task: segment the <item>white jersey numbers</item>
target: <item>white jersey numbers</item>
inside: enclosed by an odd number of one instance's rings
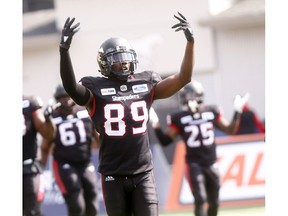
[[[186,133],[190,133],[190,135],[187,141],[187,145],[192,148],[195,147],[199,147],[201,144],[201,140],[202,142],[202,144],[208,146],[208,145],[212,145],[214,142],[215,136],[213,130],[213,123],[211,122],[205,122],[198,125],[191,125],[184,127],[184,129]],[[199,137],[199,135],[200,133],[202,138],[200,141]]]
[[[131,104],[131,112],[133,120],[138,122],[142,122],[142,123],[141,127],[134,128],[133,126],[132,130],[133,128],[133,134],[136,134],[143,133],[146,131],[147,127],[147,122],[149,117],[148,112],[145,101],[139,101]],[[140,114],[141,113],[143,114]]]
[[[73,131],[73,124],[75,124],[78,130],[80,138],[80,143],[82,143],[86,142],[86,134],[84,124],[82,120],[79,120],[75,122],[65,122],[60,124],[59,127],[59,132],[61,141],[64,146],[70,146],[75,145],[77,141],[75,131]]]
[[[124,108],[122,104],[107,104],[104,108],[104,115],[106,120],[104,124],[106,134],[112,136],[122,136],[125,134],[126,130],[126,125],[124,121],[123,122],[124,116]],[[117,125],[116,126],[112,128],[112,124],[114,126],[113,124]],[[115,117],[113,114],[115,111]]]
[[[131,114],[130,112],[131,116],[125,118],[125,107],[121,104],[107,104],[104,108],[104,112],[105,120],[104,124],[105,132],[108,136],[123,136],[127,131],[127,126],[132,125],[132,131],[133,134],[137,134],[144,133],[147,129],[147,124],[149,116],[148,115],[148,111],[147,106],[145,101],[135,101],[137,102],[132,102],[130,106]],[[142,123],[140,127],[133,127],[137,122],[138,122]],[[131,118],[133,122],[128,122],[130,123],[125,122],[125,119],[129,119]]]
[[[26,135],[27,129],[25,118],[24,114],[22,114],[23,119],[22,117],[23,121],[22,130],[22,134],[23,136]]]

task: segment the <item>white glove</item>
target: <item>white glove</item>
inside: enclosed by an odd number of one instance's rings
[[[152,127],[155,128],[159,126],[159,120],[158,116],[155,111],[153,107],[151,107],[149,111],[149,116]]]
[[[236,95],[234,101],[234,110],[239,113],[242,113],[243,112],[243,108],[248,101],[250,97],[250,95],[251,94],[247,93],[242,97],[240,95]]]

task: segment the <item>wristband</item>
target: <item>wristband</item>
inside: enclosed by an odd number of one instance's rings
[[[155,128],[154,130],[158,139],[159,139],[161,145],[166,146],[172,142],[173,141],[168,135],[164,134],[162,130],[160,129],[162,128]]]

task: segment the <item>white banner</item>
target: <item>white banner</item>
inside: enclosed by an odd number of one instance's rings
[[[265,155],[264,151],[265,151],[264,141],[258,141],[254,142],[250,142],[217,145],[218,164],[221,178],[220,201],[246,200],[254,199],[265,198],[265,176],[264,167]],[[180,192],[179,201],[183,204],[191,204],[194,200],[192,195],[187,181],[184,176]]]

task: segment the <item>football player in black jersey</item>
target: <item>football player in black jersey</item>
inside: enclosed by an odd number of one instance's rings
[[[179,93],[182,110],[178,112],[167,115],[167,129],[165,132],[161,131],[158,116],[152,107],[149,114],[151,124],[154,129],[155,133],[159,140],[161,145],[166,146],[171,143],[179,135],[184,140],[186,147],[186,154],[185,159],[187,168],[186,170],[190,187],[194,198],[195,210],[194,208],[195,216],[216,216],[218,211],[219,201],[220,180],[216,162],[217,158],[216,152],[215,135],[214,127],[228,134],[235,134],[238,128],[240,121],[240,117],[244,106],[248,99],[247,97],[236,96],[234,103],[235,112],[233,118],[230,123],[224,118],[217,106],[213,105],[203,105],[204,90],[201,83],[193,80],[182,89],[181,89]],[[204,209],[204,204],[207,200],[208,206],[207,215]]]
[[[153,216],[158,215],[158,200],[153,172],[152,157],[149,144],[147,125],[149,118],[149,110],[154,100],[170,97],[188,83],[191,79],[194,62],[194,39],[190,25],[183,14],[179,13],[173,16],[180,22],[171,27],[177,31],[183,31],[187,41],[183,59],[179,72],[163,80],[158,74],[152,71],[147,71],[136,73],[137,63],[136,53],[125,39],[116,37],[110,38],[103,43],[98,51],[97,60],[102,76],[86,76],[77,83],[75,77],[69,53],[72,37],[79,29],[80,23],[73,25],[75,18],[66,20],[62,33],[60,45],[60,73],[63,85],[67,92],[76,103],[86,107],[100,135],[99,166],[98,170],[101,174],[103,195],[108,216]]]
[[[49,117],[50,116],[45,116],[42,109],[43,103],[40,97],[30,96],[23,95],[22,101],[23,111],[23,138],[22,142],[23,158],[23,216],[42,216],[41,208],[41,204],[45,195],[43,191],[44,187],[42,177],[42,171],[37,153],[38,148],[38,144],[37,135],[38,133],[44,138],[50,139],[53,135],[54,127]]]
[[[97,179],[96,170],[91,159],[92,148],[99,148],[98,141],[99,141],[98,134],[95,129],[86,109],[75,104],[75,103],[66,92],[62,85],[58,85],[54,94],[54,98],[59,105],[52,113],[53,122],[57,126],[52,140],[43,139],[41,146],[41,162],[45,167],[49,153],[52,152],[53,156],[53,170],[56,182],[65,200],[69,216],[93,216],[97,215],[98,208],[97,191]]]

